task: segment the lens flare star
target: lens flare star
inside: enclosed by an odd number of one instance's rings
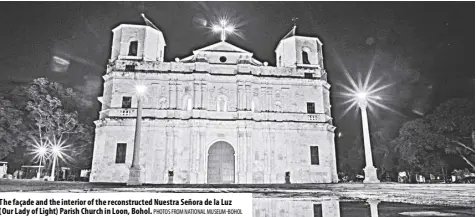
[[[30,153],[33,154],[33,161],[36,162],[36,161],[43,162],[48,156],[49,155],[47,143],[46,143],[43,141],[38,141],[37,139],[33,138],[31,138],[33,142],[31,144],[30,150],[31,149]]]
[[[220,37],[221,41],[225,41],[229,36],[237,36],[241,38],[242,39],[244,39],[244,35],[240,29],[244,24],[244,22],[240,22],[240,19],[227,15],[222,15],[224,16],[218,16],[214,18],[212,18],[210,22],[204,19],[201,19],[199,23],[204,27],[208,29],[211,33],[216,34],[220,34]]]
[[[373,68],[375,64],[375,56],[372,60],[371,65],[364,81],[362,77],[359,72],[358,76],[357,81],[353,79],[349,72],[345,68],[341,62],[342,67],[346,77],[351,86],[340,83],[337,84],[344,88],[345,92],[338,93],[340,96],[348,99],[341,104],[348,105],[342,115],[343,116],[349,112],[353,108],[357,108],[357,106],[361,106],[362,103],[365,103],[365,107],[369,109],[374,114],[377,107],[394,112],[397,112],[381,102],[385,100],[380,92],[385,89],[391,87],[393,83],[386,84],[382,84],[383,77],[379,77],[378,79],[371,83],[370,81]]]
[[[71,162],[75,160],[68,154],[67,153],[71,147],[71,145],[67,145],[66,142],[66,140],[61,138],[57,139],[53,137],[53,139],[52,140],[48,139],[49,144],[50,148],[51,155],[55,158],[59,159],[65,162]]]
[[[213,24],[211,28],[214,33],[220,33],[221,35],[221,41],[225,41],[226,39],[227,34],[233,34],[235,31],[235,27],[229,20],[225,18],[221,18],[218,23]]]

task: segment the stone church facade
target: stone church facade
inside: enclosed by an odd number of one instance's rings
[[[112,50],[104,80],[103,96],[98,98],[102,104],[99,118],[96,122],[95,143],[90,181],[127,183],[134,153],[134,136],[138,101],[135,86],[139,84],[147,88],[142,100],[142,117],[140,148],[141,182],[150,184],[175,183],[225,183],[248,184],[277,183],[337,183],[336,156],[332,119],[330,110],[329,85],[323,59],[322,44],[318,38],[294,35],[295,29],[282,39],[275,50],[277,66],[270,66],[255,59],[252,53],[224,41],[196,50],[188,57],[165,63],[164,56],[166,42],[162,32],[154,26],[121,24],[113,30]]]

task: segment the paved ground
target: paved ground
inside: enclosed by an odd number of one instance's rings
[[[48,182],[29,180],[0,180],[0,191],[7,192],[18,191],[63,192],[88,192],[92,191],[99,192],[178,192],[182,193],[201,192],[242,192],[253,193],[254,197],[301,198],[332,197],[338,197],[342,199],[354,199],[363,200],[371,198],[380,200],[386,202],[398,202],[416,204],[475,207],[475,184],[401,184],[397,183],[363,184],[348,183],[338,184],[296,184],[290,185],[280,184],[258,185],[146,185],[138,187],[132,187],[119,184],[82,183],[78,182]]]

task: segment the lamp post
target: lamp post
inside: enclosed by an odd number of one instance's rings
[[[61,151],[60,147],[59,147],[55,145],[55,146],[52,147],[53,161],[51,175],[50,179],[51,181],[55,181],[55,172],[57,159],[58,155]]]
[[[127,185],[140,185],[142,184],[140,178],[141,173],[140,158],[140,149],[141,151],[140,142],[141,134],[142,112],[142,97],[146,90],[146,87],[143,85],[138,85],[136,86],[137,98],[137,111],[135,131],[134,140],[134,145],[132,163],[129,173],[129,179],[127,183]]]
[[[369,130],[367,112],[368,101],[367,100],[368,94],[365,92],[360,92],[356,94],[356,95],[361,112],[362,124],[364,144],[365,154],[366,165],[364,169],[365,176],[364,183],[380,183],[377,176],[376,170],[377,170],[374,166],[372,156],[372,152],[371,147]]]
[[[37,179],[40,179],[41,177],[41,167],[42,161],[44,157],[47,152],[47,148],[43,146],[41,147],[39,147],[38,150],[39,161],[39,165],[37,173]]]

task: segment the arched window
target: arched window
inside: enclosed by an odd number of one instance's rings
[[[302,63],[305,64],[310,64],[309,57],[309,56],[311,52],[310,48],[306,46],[302,48]]]
[[[129,47],[129,49],[128,56],[137,56],[138,45],[138,41],[131,41]]]
[[[282,66],[282,56],[279,56],[279,61],[278,66]]]
[[[222,95],[222,96],[217,97],[217,111],[222,112],[226,112],[227,110],[227,101],[226,97]]]
[[[303,64],[310,64],[308,54],[309,53],[303,50],[302,53],[302,58]]]

